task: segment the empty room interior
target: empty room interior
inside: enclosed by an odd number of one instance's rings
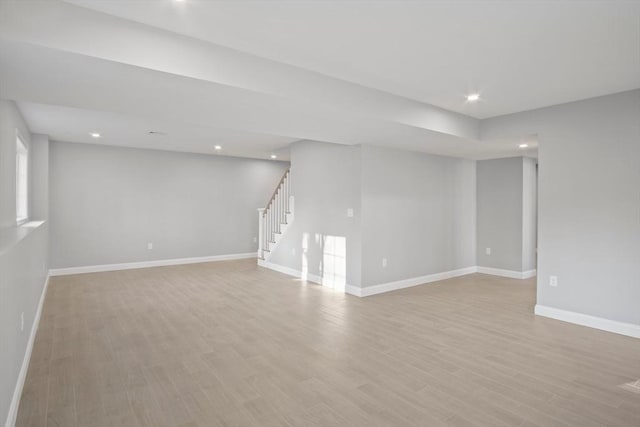
[[[0,0],[0,426],[46,426],[524,426],[640,427],[640,1],[364,0],[235,1],[227,0]]]

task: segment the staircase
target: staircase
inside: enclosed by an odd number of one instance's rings
[[[290,169],[287,169],[278,184],[266,207],[258,209],[259,227],[258,252],[257,255],[259,259],[266,261],[271,253],[275,248],[282,237],[286,229],[293,219],[293,197],[290,193]]]

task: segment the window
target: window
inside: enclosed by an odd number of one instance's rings
[[[28,151],[27,147],[19,134],[17,134],[16,141],[16,215],[17,223],[20,224],[24,222],[28,219]]]

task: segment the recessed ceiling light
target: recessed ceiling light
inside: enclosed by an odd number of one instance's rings
[[[223,148],[219,145],[215,145],[214,148],[216,150],[220,150]]]
[[[274,154],[271,154],[270,158],[272,159],[276,159],[278,157]]]
[[[94,138],[99,138],[101,137],[100,133],[94,132],[89,134],[91,135],[90,136]]]
[[[473,102],[479,100],[480,95],[476,93],[472,94],[467,95],[467,101]]]
[[[519,148],[527,148],[528,146],[528,144],[524,143],[522,144],[521,145],[520,143]]]

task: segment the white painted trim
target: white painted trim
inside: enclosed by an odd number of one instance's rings
[[[21,397],[25,383],[31,356],[37,332],[47,290],[49,282],[49,274],[45,281],[38,306],[34,318],[27,346],[15,388],[5,424],[6,427],[14,427],[17,417]]]
[[[272,263],[262,259],[258,259],[258,265],[287,275],[299,278],[303,277],[300,271],[287,267],[277,264]]]
[[[360,297],[364,297],[406,288],[474,273],[480,273],[517,279],[527,279],[536,275],[536,270],[532,270],[521,272],[484,267],[472,266],[466,268],[400,280],[362,288],[348,284],[343,285],[346,293]],[[285,274],[307,281],[335,288],[335,284],[325,278],[315,275],[309,274],[303,275],[301,271],[269,262],[258,258],[258,265]]]
[[[347,284],[343,286],[346,293],[359,297],[363,297],[405,288],[419,285],[473,273],[477,271],[477,267],[473,266],[467,268],[446,272],[396,281],[363,288]],[[340,285],[319,276],[310,274],[305,275],[300,271],[259,259],[257,265],[304,280],[333,288],[340,287]]]
[[[76,274],[112,271],[164,266],[200,263],[219,261],[245,259],[256,257],[256,252],[232,254],[210,256],[186,258],[147,261],[127,263],[98,265],[51,269],[49,272],[51,276],[58,276]]]
[[[470,274],[477,272],[477,267],[473,266],[466,268],[416,277],[365,287],[360,289],[360,296],[364,297],[392,291],[429,283]]]
[[[317,275],[305,273],[305,274],[298,270],[284,266],[272,263],[262,259],[258,259],[258,265],[290,276],[295,277],[301,280],[310,282],[334,289],[344,289],[345,292],[356,296],[360,296],[360,288],[347,284],[343,284],[335,281],[329,278],[323,278]]]
[[[535,269],[522,272],[518,271],[507,270],[488,267],[484,267],[478,266],[476,271],[479,273],[492,275],[510,278],[517,279],[525,279],[533,277],[538,273]]]
[[[555,308],[537,304],[535,307],[535,314],[541,316],[580,325],[615,333],[636,338],[640,338],[640,325],[616,321],[589,315]]]
[[[345,292],[348,294],[359,297],[363,297],[362,290],[362,288],[355,286],[346,284],[345,288]]]

